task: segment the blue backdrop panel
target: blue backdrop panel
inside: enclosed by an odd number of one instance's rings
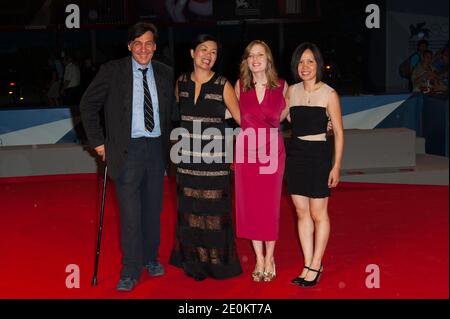
[[[415,131],[417,136],[422,136],[421,118],[422,110],[422,99],[421,94],[413,94],[395,110],[390,114],[381,122],[375,127],[380,128],[391,128],[400,127],[407,128],[411,129]]]
[[[382,106],[388,104],[407,99],[411,94],[399,94],[397,95],[384,95],[362,96],[344,96],[340,97],[340,100],[342,108],[342,113],[344,116],[350,114],[367,110]]]
[[[430,95],[423,95],[423,134],[426,140],[425,149],[426,153],[439,155],[448,156],[448,142],[449,116],[448,111],[449,105],[448,96]]]
[[[37,109],[28,109],[0,110],[0,134],[10,133],[11,132],[28,128],[73,117],[69,108],[39,108]]]

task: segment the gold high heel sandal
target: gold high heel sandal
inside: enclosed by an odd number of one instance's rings
[[[262,281],[264,276],[264,272],[258,271],[256,271],[256,270],[252,272],[252,277],[253,281],[257,282],[261,282]]]
[[[274,262],[273,265],[273,271],[271,272],[264,272],[264,280],[265,282],[269,282],[274,280],[276,276],[276,267]]]

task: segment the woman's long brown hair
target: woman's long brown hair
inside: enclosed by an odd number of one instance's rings
[[[273,89],[279,87],[279,83],[278,76],[277,72],[275,68],[273,56],[270,49],[267,44],[263,41],[259,40],[254,40],[248,44],[244,51],[240,65],[240,80],[243,87],[244,93],[254,87],[253,77],[247,62],[247,59],[253,46],[258,44],[264,47],[267,58],[267,63],[266,74],[268,82],[267,83],[267,88]]]

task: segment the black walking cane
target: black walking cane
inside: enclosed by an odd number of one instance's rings
[[[94,272],[92,280],[92,285],[95,286],[97,285],[97,280],[98,264],[99,260],[100,252],[101,241],[103,224],[104,208],[106,193],[107,171],[107,167],[105,164],[104,175],[103,184],[102,195],[101,212],[99,221],[99,225],[97,239],[97,245],[95,261],[94,268]]]

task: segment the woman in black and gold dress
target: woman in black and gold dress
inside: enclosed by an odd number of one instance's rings
[[[292,128],[292,135],[287,148],[286,175],[288,191],[291,196],[296,209],[298,220],[298,233],[304,258],[304,266],[299,275],[292,280],[293,283],[305,287],[315,286],[323,271],[322,260],[329,236],[330,230],[330,224],[328,214],[328,199],[330,195],[330,188],[337,187],[344,143],[343,129],[339,98],[335,90],[321,81],[323,70],[323,61],[321,53],[314,43],[303,43],[297,47],[293,54],[291,64],[292,71],[296,79],[300,82],[289,87],[287,94],[287,100]],[[328,119],[331,120],[334,136],[334,163],[332,163],[332,155],[326,136]]]
[[[170,259],[170,264],[184,269],[185,273],[198,281],[208,278],[223,279],[239,275],[242,271],[236,249],[233,227],[230,185],[230,163],[226,160],[225,137],[225,122],[226,114],[231,114],[236,121],[240,122],[239,106],[233,88],[226,78],[213,72],[212,68],[217,58],[218,42],[214,37],[207,35],[199,35],[191,45],[191,54],[194,68],[193,72],[181,75],[177,81],[176,94],[178,100],[181,125],[181,142],[188,142],[189,148],[172,148],[178,150],[177,154],[182,160],[177,166],[178,217],[175,244]]]

